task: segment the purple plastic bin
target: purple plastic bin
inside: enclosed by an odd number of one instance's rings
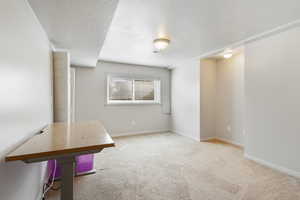
[[[87,172],[93,170],[94,164],[94,154],[88,154],[86,155],[77,156],[76,159],[76,167],[75,172],[76,174],[81,173]],[[48,168],[49,176],[52,180],[53,176],[57,179],[58,178],[60,178],[61,174],[61,169],[58,163],[57,162],[55,174],[54,172],[55,164],[55,160],[49,160],[48,163]]]
[[[76,173],[82,173],[87,172],[93,170],[94,166],[93,163],[94,165],[94,154],[86,154],[88,155],[77,156],[76,159]]]

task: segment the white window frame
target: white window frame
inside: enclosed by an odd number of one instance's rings
[[[126,76],[119,76],[109,75],[107,76],[106,87],[106,104],[109,105],[119,105],[126,104],[124,105],[139,104],[161,104],[161,80],[156,78],[148,78],[142,77],[144,78],[135,77],[137,78]],[[132,93],[133,100],[110,100],[109,97],[109,86],[111,78],[117,78],[131,80],[132,82],[133,89],[132,90],[133,95]],[[154,100],[135,100],[135,80],[154,81]]]

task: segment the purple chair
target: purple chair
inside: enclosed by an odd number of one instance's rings
[[[94,154],[88,154],[86,155],[77,156],[76,158],[76,162],[75,175],[82,175],[86,173],[88,174],[90,172],[94,169]],[[61,169],[59,165],[57,163],[56,170],[54,173],[55,167],[55,160],[49,160],[48,163],[48,170],[50,179],[54,178],[53,177],[53,175],[55,179],[59,179],[61,175]]]

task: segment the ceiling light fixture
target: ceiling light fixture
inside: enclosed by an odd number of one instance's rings
[[[223,57],[226,59],[228,59],[232,57],[233,55],[233,51],[232,50],[228,50],[224,52]]]
[[[163,50],[167,48],[170,42],[170,40],[166,38],[160,38],[156,39],[153,41],[155,49],[159,51]]]

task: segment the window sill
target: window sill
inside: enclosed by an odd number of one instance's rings
[[[159,102],[108,102],[104,105],[110,106],[119,105],[161,105],[161,103]]]

